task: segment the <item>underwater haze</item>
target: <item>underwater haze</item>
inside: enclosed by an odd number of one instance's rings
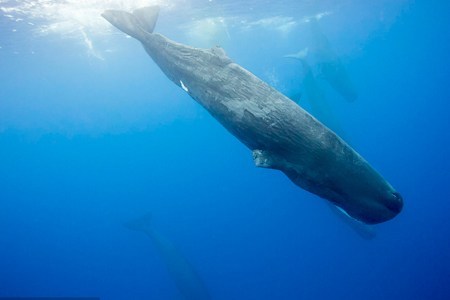
[[[367,1],[295,0],[283,1],[193,0],[83,1],[67,0],[0,0],[0,297],[98,297],[102,299],[211,299],[215,300],[312,299],[450,299],[450,117],[450,22],[448,1],[393,0]],[[255,167],[251,152],[222,126],[210,114],[165,76],[139,43],[110,25],[100,14],[107,9],[131,10],[154,4],[161,7],[155,31],[179,43],[203,48],[222,47],[231,59],[295,101],[342,137],[400,192],[404,200],[403,210],[392,220],[368,227],[329,207],[326,201],[296,186],[280,171]],[[329,65],[338,66],[339,76],[329,76]]]

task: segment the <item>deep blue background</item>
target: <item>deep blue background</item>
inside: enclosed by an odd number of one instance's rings
[[[69,44],[47,39],[28,41],[25,33],[22,37],[22,48],[33,47],[37,54],[16,54],[4,43],[0,55],[0,296],[99,296],[103,299],[179,299],[176,289],[153,245],[144,235],[127,230],[121,224],[151,210],[156,229],[170,239],[195,266],[215,299],[450,299],[450,203],[449,120],[450,72],[450,6],[447,1],[412,1],[404,5],[386,29],[381,25],[362,41],[346,41],[349,34],[333,35],[333,15],[321,22],[336,50],[347,53],[343,58],[359,91],[358,102],[347,104],[328,88],[327,93],[350,142],[405,197],[404,211],[393,220],[377,226],[377,237],[372,241],[363,240],[332,214],[320,199],[301,190],[279,172],[254,167],[250,152],[182,91],[168,80],[134,40],[116,38],[122,48],[100,62],[82,55]],[[295,83],[286,81],[296,67],[282,59],[281,55],[304,48],[301,32],[288,39],[269,37],[262,31],[237,34],[225,47],[230,57],[264,79],[271,80],[268,70],[287,83],[278,83],[280,89],[287,93]],[[170,35],[182,41],[183,32]],[[5,31],[3,38],[6,42],[11,39]],[[365,24],[353,24],[355,31]],[[345,51],[349,42],[353,50]]]

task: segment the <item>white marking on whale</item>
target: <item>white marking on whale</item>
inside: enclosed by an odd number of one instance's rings
[[[184,84],[182,81],[183,80],[180,80],[180,84],[183,90],[187,92],[189,92],[189,90]]]

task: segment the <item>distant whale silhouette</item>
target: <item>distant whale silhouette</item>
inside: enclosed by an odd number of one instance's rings
[[[316,58],[321,77],[323,77],[330,85],[336,91],[345,99],[350,102],[354,102],[358,98],[357,92],[352,82],[344,65],[338,56],[334,52],[328,39],[321,30],[316,17],[314,17],[309,20],[311,33],[313,41],[313,46],[311,50]]]
[[[290,54],[283,56],[286,58],[293,59],[301,63],[301,74],[303,75],[303,79],[301,83],[303,93],[301,98],[299,97],[289,97],[301,106],[303,103],[307,102],[310,108],[309,112],[321,122],[338,134],[342,133],[339,122],[335,117],[332,111],[330,104],[327,100],[324,90],[321,88],[311,67],[307,60],[309,53],[309,48],[306,48],[295,54]]]
[[[178,289],[186,300],[207,300],[211,299],[208,290],[193,266],[188,261],[170,241],[153,228],[151,221],[151,215],[149,213],[137,219],[124,224],[129,230],[141,231],[147,235],[150,238],[157,249],[164,262],[171,277],[174,281]]]
[[[253,156],[256,166],[281,170],[297,185],[323,198],[327,199],[344,210],[352,217],[367,223],[377,223],[386,221],[397,215],[402,209],[403,201],[400,195],[357,153],[339,137],[291,100],[231,60],[221,48],[205,49],[194,48],[174,42],[159,34],[152,33],[155,25],[159,9],[155,6],[135,10],[132,14],[122,11],[108,10],[101,15],[119,29],[140,41],[147,52],[170,80],[180,87],[202,106],[230,132],[253,151]]]

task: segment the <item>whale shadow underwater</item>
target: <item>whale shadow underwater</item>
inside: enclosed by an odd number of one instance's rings
[[[157,250],[165,265],[170,276],[173,280],[178,290],[185,300],[207,300],[211,299],[209,292],[195,268],[178,249],[172,242],[153,227],[151,214],[147,213],[141,217],[130,221],[124,224],[125,227],[131,230],[141,232],[145,234],[150,239]]]
[[[343,210],[350,216],[365,223],[372,224],[387,221],[399,214],[403,206],[402,197],[367,161],[338,136],[297,104],[239,65],[235,63],[227,56],[222,48],[202,49],[192,47],[175,42],[159,34],[153,32],[160,8],[152,6],[135,10],[131,13],[115,10],[107,10],[101,15],[108,21],[120,30],[141,42],[145,50],[168,78],[181,88],[203,107],[232,134],[252,151],[255,166],[280,170],[296,185],[329,201]]]

